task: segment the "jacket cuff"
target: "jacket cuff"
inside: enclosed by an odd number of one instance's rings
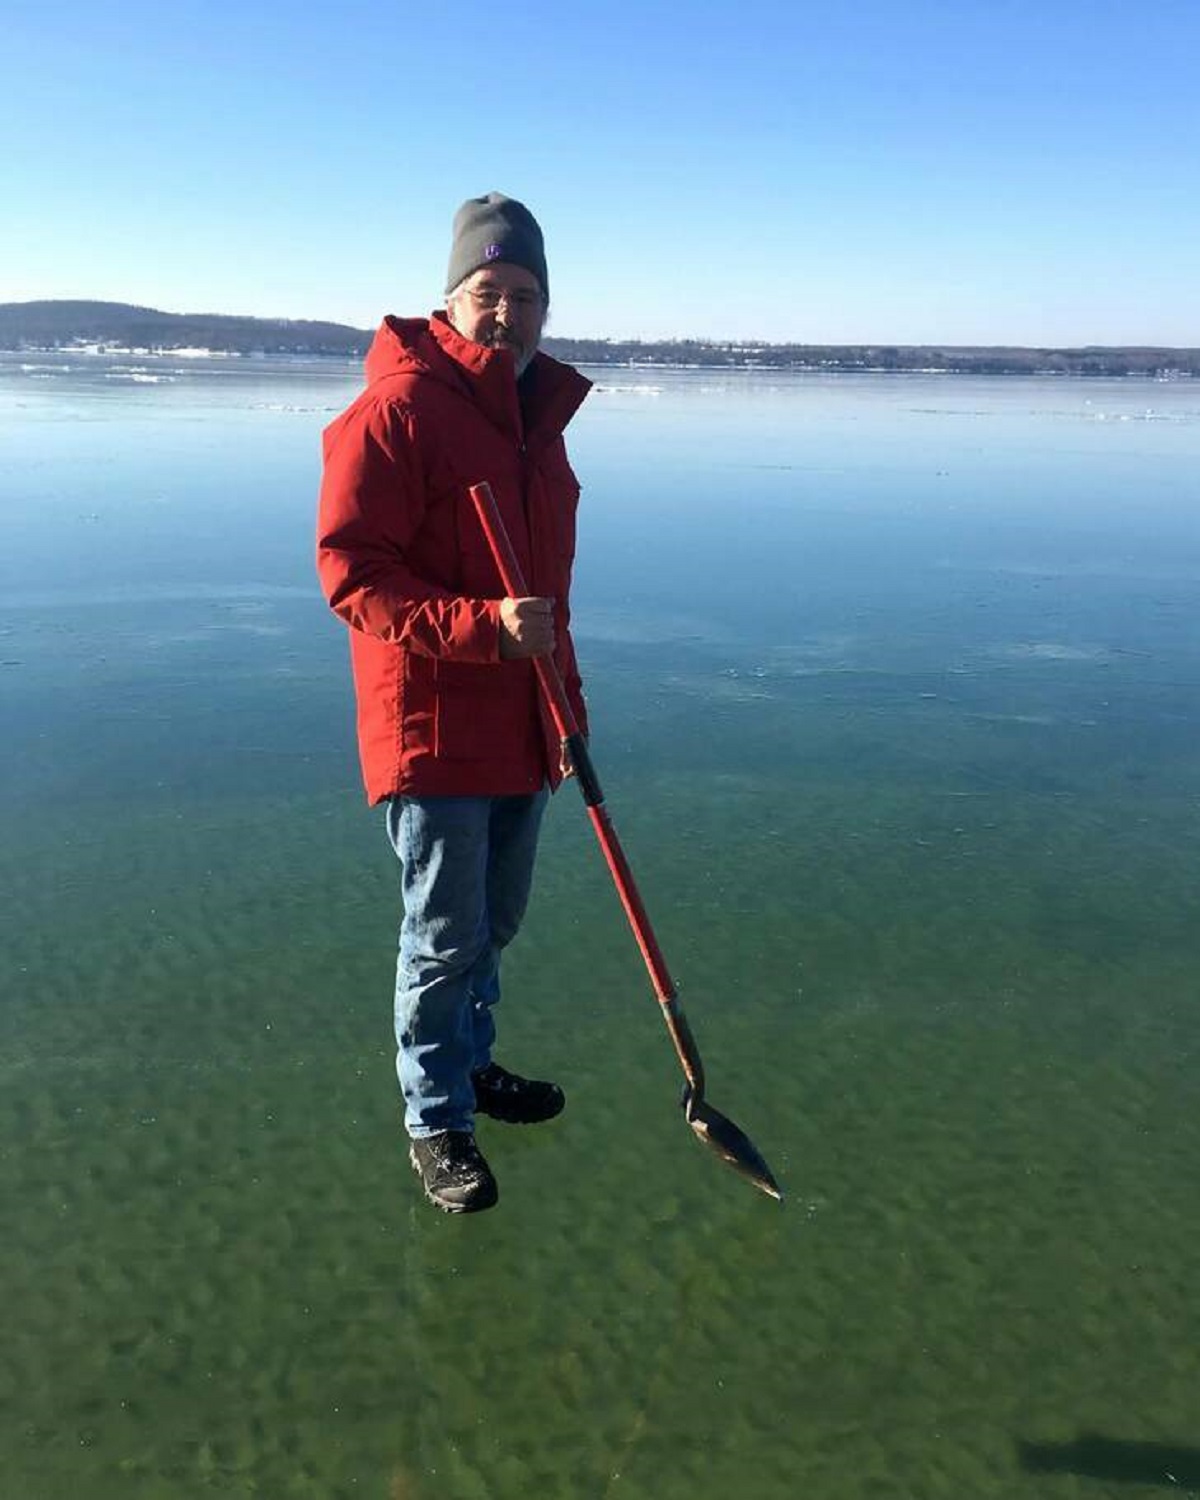
[[[436,653],[460,661],[481,664],[488,664],[500,661],[500,600],[463,599],[456,602],[454,628],[445,648]]]

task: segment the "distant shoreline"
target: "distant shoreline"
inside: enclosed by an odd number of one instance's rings
[[[543,342],[547,353],[573,364],[632,369],[758,370],[783,372],[1078,376],[1177,379],[1200,377],[1200,349],[1157,347],[1103,347],[1057,348],[884,344],[816,345],[694,340],[648,341],[549,337]],[[168,313],[121,303],[74,301],[46,301],[0,304],[0,351],[38,355],[69,353],[121,357],[223,358],[248,356],[356,359],[364,356],[374,333],[336,323]]]

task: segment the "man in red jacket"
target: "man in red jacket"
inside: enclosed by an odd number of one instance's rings
[[[495,193],[467,201],[455,216],[445,308],[426,319],[385,319],[366,358],[367,389],[324,433],[325,466],[319,512],[318,571],[330,607],[349,624],[361,763],[369,802],[386,802],[387,831],[401,864],[403,903],[395,999],[397,1067],[413,1164],[432,1203],[449,1212],[477,1211],[497,1202],[496,1182],[474,1139],[475,1113],[519,1124],[551,1119],[564,1105],[561,1088],[512,1074],[492,1059],[500,955],[525,915],[544,804],[562,776],[558,738],[538,695],[533,657],[553,653],[583,732],[588,724],[568,624],[578,488],[561,435],[590,387],[586,378],[537,350],[550,300],[542,231],[522,203]],[[491,484],[532,597],[506,598],[468,493],[471,483]]]

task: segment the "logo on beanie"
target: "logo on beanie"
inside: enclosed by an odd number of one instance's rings
[[[500,244],[496,243],[492,243],[486,246],[483,253],[486,261],[494,261],[500,259],[502,255],[502,248]]]

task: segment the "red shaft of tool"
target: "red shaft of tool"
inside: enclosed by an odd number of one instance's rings
[[[603,801],[586,808],[660,1003],[669,1008],[677,995],[629,864]],[[469,491],[508,595],[515,598],[528,597],[528,589],[489,484],[472,485]],[[579,732],[560,674],[552,657],[542,655],[533,659],[539,683],[559,736],[566,742]]]

